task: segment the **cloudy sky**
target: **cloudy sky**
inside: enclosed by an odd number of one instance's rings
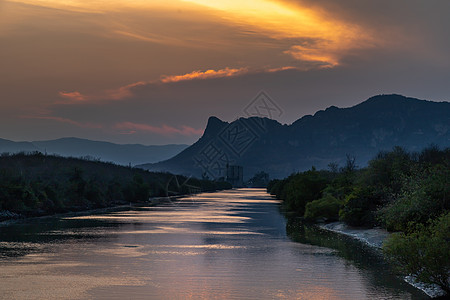
[[[187,0],[183,1],[143,0],[0,0],[0,137],[17,141],[51,139],[70,136],[121,143],[159,144],[174,143],[193,143],[201,136],[209,116],[214,115],[224,120],[231,121],[245,114],[244,110],[261,91],[265,91],[283,111],[275,116],[282,123],[291,123],[302,116],[330,106],[349,107],[377,94],[396,93],[418,98],[439,101],[450,101],[450,0]]]

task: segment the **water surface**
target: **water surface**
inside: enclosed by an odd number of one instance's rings
[[[206,193],[153,207],[136,207],[113,212],[76,217],[39,219],[30,222],[0,227],[0,297],[6,299],[249,299],[426,299],[425,295],[397,278],[382,261],[377,253],[351,240],[294,222],[289,222],[287,235],[285,218],[279,213],[279,203],[260,189],[241,189],[214,193]]]

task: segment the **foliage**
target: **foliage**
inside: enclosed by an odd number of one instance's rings
[[[142,169],[120,166],[110,163],[104,163],[97,160],[88,160],[44,155],[38,152],[29,154],[21,153],[12,155],[4,154],[0,156],[0,211],[5,210],[27,216],[34,216],[62,212],[105,207],[132,202],[145,202],[151,197],[167,196],[168,191],[176,191],[180,194],[192,192],[187,186],[179,187],[176,182],[188,182],[190,187],[195,187],[197,191],[211,191],[230,188],[230,184],[223,182],[215,182],[177,176],[177,180],[172,180],[174,175],[167,173],[154,173]]]
[[[346,196],[344,204],[342,208],[339,212],[340,221],[341,220],[348,224],[352,226],[370,226],[374,224],[374,211],[378,200],[374,197],[371,189],[367,187],[356,186],[350,194]]]
[[[413,155],[407,152],[402,147],[394,147],[392,151],[388,152],[380,152],[374,159],[370,161],[368,166],[362,174],[360,182],[361,184],[373,187],[374,197],[388,201],[398,196],[401,191],[404,181],[404,177],[410,175],[413,164],[414,163],[412,159]]]
[[[268,192],[272,195],[275,195],[277,199],[281,199],[285,198],[284,195],[284,188],[287,183],[293,176],[292,174],[291,176],[283,180],[274,180],[270,181],[267,187]]]
[[[450,166],[445,163],[424,166],[418,165],[409,177],[405,178],[400,195],[395,199],[379,210],[378,217],[384,227],[391,231],[406,231],[410,221],[424,224],[431,218],[435,218],[444,212],[450,210],[450,203],[449,199],[450,191],[450,185],[448,181],[450,177]]]
[[[322,197],[322,193],[328,182],[326,177],[322,175],[322,173],[314,169],[294,175],[283,187],[281,195],[285,195],[283,204],[286,210],[295,212],[301,215],[303,215],[305,211],[305,207],[307,203]]]
[[[365,168],[356,169],[354,157],[347,156],[347,161],[344,167],[339,168],[336,163],[330,165],[330,171],[318,171],[314,169],[305,172],[294,174],[282,180],[272,180],[267,187],[268,192],[282,200],[285,209],[304,215],[307,203],[321,199],[323,195],[330,195],[343,204],[339,213],[340,219],[350,225],[357,226],[374,226],[379,225],[392,231],[401,230],[406,230],[407,224],[412,220],[423,224],[430,218],[434,218],[450,209],[449,199],[450,189],[448,182],[450,175],[450,148],[441,150],[435,146],[431,146],[418,153],[410,153],[399,147],[394,147],[392,151],[379,153]],[[309,207],[316,209],[322,206],[317,202]],[[313,215],[321,214],[316,210]],[[327,205],[322,208],[328,210]]]
[[[449,293],[450,233],[450,183],[450,147],[442,150],[433,145],[418,153],[410,153],[399,147],[394,147],[392,151],[380,153],[364,168],[356,170],[354,158],[347,156],[347,164],[340,169],[335,163],[329,166],[330,172],[312,170],[292,175],[285,179],[271,181],[267,188],[270,193],[283,200],[283,204],[288,210],[294,211],[308,220],[324,219],[335,220],[339,211],[339,219],[352,226],[365,226],[369,227],[378,225],[390,231],[402,231],[394,235],[385,244],[384,251],[400,266],[402,271],[416,276],[419,281],[438,284]]]
[[[331,195],[327,194],[321,198],[308,203],[306,205],[304,217],[309,220],[316,220],[322,218],[328,221],[335,221],[339,219],[339,212],[342,202]]]
[[[268,186],[269,180],[269,174],[263,171],[257,173],[247,182],[247,186],[255,188],[264,188]]]
[[[410,224],[408,233],[395,233],[384,243],[383,250],[396,264],[399,270],[404,273],[414,275],[417,280],[426,283],[438,285],[450,295],[450,214],[449,212],[426,225],[422,224]]]

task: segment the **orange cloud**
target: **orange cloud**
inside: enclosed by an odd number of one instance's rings
[[[131,97],[133,94],[131,90],[136,87],[143,86],[150,84],[151,82],[140,81],[138,82],[132,83],[125,86],[119,87],[118,89],[106,90],[105,95],[101,96],[101,98],[105,98],[113,100],[120,100],[126,98]]]
[[[183,0],[210,9],[228,23],[236,25],[261,35],[267,36],[273,39],[274,45],[282,41],[292,41],[289,49],[283,52],[290,55],[296,60],[307,63],[318,63],[319,68],[324,66],[331,67],[337,66],[342,56],[352,49],[367,48],[374,46],[375,38],[366,30],[358,26],[339,19],[331,13],[300,3],[295,4],[282,0],[248,0],[244,1],[238,0]],[[299,42],[303,40],[308,43]]]
[[[140,81],[133,83],[115,89],[107,90],[99,94],[85,95],[77,91],[71,92],[59,92],[59,95],[64,98],[78,102],[98,100],[104,100],[102,99],[113,100],[120,100],[126,98],[131,97],[133,94],[131,90],[137,87],[146,85],[151,83],[149,82]],[[63,104],[65,103],[58,102],[58,104]]]
[[[69,102],[65,101],[64,102],[58,101],[57,104],[73,104],[93,101],[122,100],[133,96],[133,89],[141,86],[145,86],[155,84],[163,84],[174,83],[193,80],[202,80],[218,78],[222,78],[238,76],[250,73],[267,72],[278,72],[288,70],[301,70],[302,68],[291,66],[284,66],[284,67],[260,69],[258,70],[251,70],[248,68],[227,68],[215,70],[211,69],[205,71],[197,70],[189,73],[178,75],[163,75],[159,80],[149,81],[140,81],[133,83],[114,89],[109,89],[97,94],[86,95],[77,91],[69,92],[60,91],[59,95],[63,98],[70,100]],[[325,67],[330,63],[331,59],[322,59],[318,56],[313,56],[314,54],[310,52],[310,60],[314,59],[317,62],[323,63]],[[302,52],[297,52],[301,50],[294,47],[288,53],[294,56],[308,55]]]
[[[266,70],[265,71],[265,72],[272,73],[276,72],[280,72],[288,70],[300,70],[300,68],[292,66],[285,66],[283,67],[274,68],[270,68]]]
[[[84,95],[79,92],[76,91],[72,92],[66,92],[62,91],[58,93],[61,97],[66,98],[71,100],[80,101],[84,101],[88,99],[88,97]]]
[[[124,1],[120,0],[102,1],[68,0],[11,0],[9,1],[76,12],[94,19],[112,12],[116,17],[112,23],[108,18],[103,22],[93,22],[94,26],[88,28],[97,34],[111,38],[124,38],[169,46],[211,47],[211,51],[216,51],[218,46],[228,51],[231,45],[239,44],[238,40],[228,40],[228,34],[215,33],[213,28],[224,25],[228,27],[228,32],[269,38],[268,43],[269,48],[280,48],[280,53],[290,54],[291,58],[301,63],[319,62],[318,67],[325,65],[330,67],[337,66],[344,55],[354,49],[371,48],[385,39],[373,31],[345,20],[333,11],[328,11],[318,5],[308,4],[304,1],[270,0],[185,0],[177,1],[143,0]],[[259,45],[249,42],[249,46],[257,52]],[[265,60],[277,60],[277,57],[269,56]],[[154,25],[153,19],[157,19],[159,25]],[[142,20],[140,16],[144,13],[147,17]],[[253,64],[251,56],[247,65]],[[178,10],[185,13],[173,13]],[[303,43],[310,40],[308,44]]]
[[[198,70],[193,72],[181,75],[164,76],[159,80],[163,83],[167,83],[183,81],[190,80],[215,78],[228,77],[236,76],[244,74],[248,72],[248,68],[231,69],[233,68],[224,68],[226,69],[215,70],[211,69],[206,71],[202,71]]]
[[[339,61],[335,54],[332,53],[332,51],[324,51],[323,49],[315,48],[310,48],[298,45],[296,45],[287,50],[283,52],[290,55],[294,58],[298,60],[311,62],[314,63],[319,63],[319,67],[334,67],[338,65]]]
[[[211,69],[204,71],[199,70],[180,75],[164,75],[159,80],[153,81],[140,81],[123,86],[116,89],[112,89],[101,92],[103,93],[89,95],[85,95],[77,91],[71,92],[59,92],[60,96],[67,99],[72,100],[72,102],[57,102],[57,104],[68,104],[79,103],[85,101],[117,100],[121,100],[133,96],[133,89],[140,86],[144,86],[154,84],[159,84],[174,83],[182,81],[197,80],[228,77],[238,76],[248,72],[248,68],[226,68],[217,70]]]
[[[197,129],[184,125],[180,128],[176,128],[166,125],[160,127],[152,126],[147,124],[143,124],[128,122],[123,122],[115,125],[115,128],[121,130],[126,130],[128,134],[131,134],[140,131],[155,133],[160,135],[169,136],[173,135],[194,136],[199,136],[203,134],[203,129]]]

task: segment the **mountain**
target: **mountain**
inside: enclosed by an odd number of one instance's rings
[[[137,166],[154,171],[165,171],[194,176],[207,176],[211,178],[218,178],[225,175],[226,164],[237,164],[244,166],[244,178],[250,178],[258,171],[265,171],[273,178],[285,177],[293,172],[306,170],[314,166],[318,168],[326,168],[330,162],[336,162],[342,166],[345,162],[347,155],[355,157],[357,165],[363,166],[381,150],[390,150],[395,146],[401,146],[410,151],[418,151],[432,144],[442,147],[450,147],[450,103],[420,100],[399,95],[378,95],[350,108],[340,108],[333,106],[312,115],[304,116],[290,125],[283,125],[273,120],[254,117],[242,118],[230,123],[222,121],[215,117],[210,116],[204,135],[194,144],[172,158],[155,164],[146,164]]]
[[[23,151],[27,152],[38,151],[50,154],[55,154],[63,156],[80,157],[91,157],[102,161],[113,162],[122,165],[133,165],[151,162],[158,162],[172,157],[185,149],[189,145],[175,145],[147,146],[136,144],[131,144],[123,145],[106,142],[94,141],[76,138],[63,138],[54,140],[27,142],[16,142],[0,139],[0,153],[5,152],[13,153]]]
[[[35,146],[30,142],[16,142],[0,138],[0,153],[4,153],[6,152],[13,153],[22,151],[29,152],[38,151],[38,148]]]

